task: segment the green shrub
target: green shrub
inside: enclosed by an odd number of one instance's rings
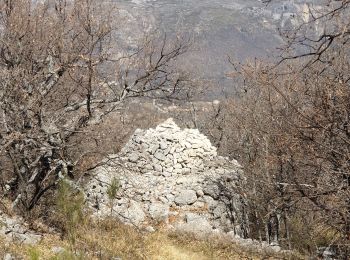
[[[40,255],[38,250],[36,248],[32,247],[30,249],[29,247],[28,254],[30,260],[38,260],[40,259]]]
[[[114,200],[116,199],[117,193],[120,187],[120,183],[118,179],[114,177],[113,177],[109,186],[107,190],[107,194],[109,199],[110,204],[111,214],[112,216]]]
[[[72,246],[74,247],[76,239],[76,233],[77,229],[84,221],[84,214],[83,210],[84,202],[84,196],[82,192],[72,187],[72,185],[64,179],[60,181],[58,191],[56,204],[57,208],[63,228]]]

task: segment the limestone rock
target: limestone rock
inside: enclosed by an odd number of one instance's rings
[[[160,172],[164,171],[163,170],[162,166],[158,164],[155,164],[153,167],[155,171]]]
[[[160,148],[160,149],[164,150],[168,147],[166,142],[165,141],[161,141],[159,146]]]
[[[159,203],[155,202],[157,203],[152,203],[149,207],[149,213],[152,219],[159,221],[166,221],[168,217],[169,213],[169,206],[162,204],[164,203]]]
[[[196,193],[198,197],[200,197],[204,196],[204,192],[201,190],[197,190]]]
[[[55,254],[60,254],[64,252],[66,250],[62,247],[58,246],[55,246],[51,248],[51,251]]]
[[[0,211],[0,236],[2,236],[6,238],[4,239],[10,242],[16,242],[16,243],[32,245],[37,244],[42,239],[42,235],[34,232],[28,229],[25,222],[22,218],[15,216],[16,217],[11,217],[7,215]]]
[[[218,199],[220,195],[220,190],[218,186],[219,185],[214,185],[211,183],[207,185],[206,185],[203,190],[203,192],[204,194],[209,196],[215,199]]]
[[[187,213],[185,217],[185,223],[181,223],[177,225],[177,229],[180,231],[188,232],[203,235],[207,234],[211,232],[212,232],[212,227],[209,222],[207,218],[198,214],[194,213]]]
[[[154,227],[150,226],[147,226],[145,229],[147,232],[152,233],[156,231]]]
[[[157,151],[154,155],[155,158],[161,161],[165,161],[166,159],[165,155],[159,151]]]
[[[224,204],[223,203],[219,203],[215,209],[213,210],[213,214],[215,218],[219,218],[226,214],[228,210]]]
[[[9,253],[8,253],[4,256],[3,260],[14,260],[15,258]]]
[[[143,222],[146,216],[143,210],[141,204],[135,201],[131,201],[129,206],[126,211],[122,213],[122,216],[127,220],[125,221],[133,224],[138,225],[142,222]]]
[[[129,161],[132,162],[136,163],[138,161],[139,157],[139,155],[135,153],[132,153],[129,157]]]
[[[185,205],[190,205],[194,203],[197,199],[197,196],[195,191],[191,190],[183,190],[179,192],[175,198],[175,203],[180,206]]]

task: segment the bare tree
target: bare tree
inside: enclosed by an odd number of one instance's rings
[[[188,45],[179,39],[156,38],[149,36],[134,50],[127,52],[118,48],[118,39],[114,37],[116,28],[114,22],[117,11],[108,1],[86,0],[57,0],[53,1],[9,0],[1,0],[0,5],[0,71],[1,75],[0,92],[0,117],[1,121],[0,138],[0,154],[1,158],[0,179],[10,187],[12,194],[24,209],[31,210],[48,190],[54,188],[60,175],[73,175],[76,162],[72,161],[67,151],[70,145],[70,139],[86,127],[100,123],[107,115],[129,99],[142,96],[171,97],[183,86],[188,79],[172,66],[175,59],[186,51]]]
[[[339,254],[345,256],[349,253],[350,185],[349,179],[350,165],[349,148],[350,82],[349,31],[350,1],[329,1],[318,9],[308,6],[308,20],[301,20],[300,26],[292,31],[280,31],[285,40],[285,45],[281,47],[280,61],[276,64],[256,61],[236,67],[231,76],[241,80],[242,92],[222,104],[222,109],[212,117],[226,120],[211,121],[210,132],[216,131],[221,134],[211,136],[221,143],[222,152],[238,159],[243,165],[248,179],[246,189],[250,204],[251,236],[302,250],[314,249],[318,246],[338,246]]]

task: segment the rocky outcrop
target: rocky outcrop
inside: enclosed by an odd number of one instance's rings
[[[38,243],[41,239],[42,235],[34,232],[27,227],[26,224],[22,218],[18,216],[14,216],[12,217],[7,215],[1,211],[0,212],[0,236],[5,238],[5,240],[9,243],[15,242],[17,243],[30,244],[30,245]]]
[[[235,161],[217,155],[216,147],[212,146],[208,138],[195,129],[180,129],[171,118],[153,129],[143,130],[138,129],[119,154],[109,156],[90,174],[92,175],[85,188],[88,203],[96,216],[115,215],[123,221],[129,223],[152,230],[154,225],[161,222],[170,227],[178,228],[183,230],[203,233],[215,230],[232,231],[236,234],[244,236],[245,226],[245,217],[244,213],[245,201],[239,189],[244,179],[240,165]],[[113,178],[117,179],[120,185],[115,199],[108,197],[108,190]]]

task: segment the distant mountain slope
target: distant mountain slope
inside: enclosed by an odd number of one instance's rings
[[[309,20],[308,5],[317,8],[316,3],[320,4],[323,0],[279,0],[267,5],[258,0],[114,0],[120,8],[128,12],[128,25],[125,29],[128,41],[131,41],[146,32],[158,27],[167,33],[189,33],[195,37],[197,50],[186,56],[186,60],[182,61],[183,66],[196,73],[203,78],[219,81],[228,87],[225,83],[225,72],[230,70],[227,60],[228,54],[241,62],[249,58],[272,58],[277,54],[276,47],[280,45],[282,41],[276,28],[290,29],[296,26],[302,21]]]

